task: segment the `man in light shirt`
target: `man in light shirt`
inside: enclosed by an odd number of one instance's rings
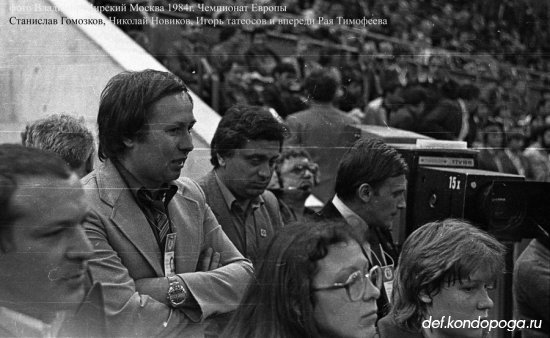
[[[318,216],[323,219],[344,220],[363,235],[370,248],[368,253],[373,264],[378,265],[392,272],[397,262],[398,254],[391,235],[391,229],[395,220],[406,206],[406,192],[408,167],[404,160],[396,150],[379,139],[369,138],[362,138],[355,142],[353,146],[345,153],[339,164],[336,180],[334,197],[318,212]],[[387,303],[390,292],[382,292],[379,302],[379,317],[387,311]],[[385,288],[390,288],[389,283]]]

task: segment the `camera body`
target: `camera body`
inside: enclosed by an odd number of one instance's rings
[[[411,193],[411,197],[415,202],[415,208],[411,210],[411,222],[406,225],[411,227],[410,231],[430,221],[451,217],[467,219],[477,226],[503,241],[517,241],[525,237],[536,237],[532,229],[523,227],[526,217],[526,204],[517,200],[524,178],[523,176],[506,174],[469,168],[452,168],[420,167],[415,178],[416,189]]]
[[[407,191],[407,208],[394,219],[393,236],[398,245],[402,244],[411,232],[425,223],[451,217],[467,219],[476,226],[489,232],[502,241],[518,242],[525,238],[536,238],[542,233],[550,233],[550,183],[540,182],[527,182],[523,176],[506,174],[478,169],[477,150],[465,148],[465,144],[451,141],[438,141],[416,133],[388,127],[365,125],[358,127],[362,137],[378,137],[398,150],[405,160],[409,168]]]
[[[517,242],[524,238],[535,238],[543,231],[549,232],[550,212],[550,183],[538,182],[526,182],[524,176],[481,170],[477,169],[477,151],[470,149],[422,149],[410,144],[405,145],[394,144],[409,166],[407,204],[405,215],[396,223],[401,225],[393,231],[398,243],[402,243],[411,232],[425,223],[451,217],[467,219],[478,227],[492,234],[500,240]]]

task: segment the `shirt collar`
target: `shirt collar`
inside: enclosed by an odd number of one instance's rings
[[[351,227],[364,233],[368,232],[369,230],[368,224],[358,215],[352,210],[336,195],[332,198],[332,202],[335,207],[340,213]],[[370,262],[374,264],[382,265],[381,261],[380,261],[376,255],[374,255],[376,259],[377,263],[373,260],[373,254],[370,243],[369,244],[368,240],[363,243],[367,256]]]
[[[368,226],[366,222],[358,215],[352,210],[336,195],[332,198],[332,202],[335,207],[340,213],[344,218],[348,224],[355,228],[358,228],[367,230]]]
[[[3,328],[4,328],[18,337],[37,337],[52,338],[57,336],[61,328],[63,322],[66,316],[66,312],[61,311],[56,313],[55,317],[51,324],[47,324],[40,320],[22,313],[10,309],[5,307],[0,307],[0,321]]]
[[[234,203],[240,206],[237,200],[229,189],[219,177],[214,170],[214,175],[217,183],[220,188],[223,198],[230,211]],[[258,196],[250,201],[249,207],[256,208],[265,203],[261,195]]]
[[[138,192],[141,190],[145,190],[145,193],[149,195],[152,199],[153,195],[152,191],[144,187],[134,175],[129,171],[117,160],[113,160],[113,163],[124,181],[132,193],[136,200],[139,200]],[[178,189],[177,185],[173,184],[166,184],[166,183],[161,186],[160,190],[160,194],[156,195],[159,196],[164,197],[164,204],[167,205],[176,193]]]

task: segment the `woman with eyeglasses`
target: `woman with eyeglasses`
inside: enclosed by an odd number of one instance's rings
[[[378,328],[381,338],[397,338],[406,337],[431,338],[464,337],[478,338],[484,337],[486,333],[488,315],[494,304],[488,293],[494,287],[497,276],[504,271],[504,257],[505,247],[490,235],[463,220],[447,219],[442,221],[429,223],[415,230],[405,241],[401,252],[392,295],[392,308],[389,314],[378,322]]]
[[[347,224],[337,223],[297,223],[287,227],[276,235],[266,251],[262,261],[256,268],[256,280],[250,286],[234,316],[225,331],[223,337],[257,338],[326,337],[373,337],[375,333],[375,324],[377,317],[376,299],[380,296],[381,281],[380,267],[371,265],[359,238]]]

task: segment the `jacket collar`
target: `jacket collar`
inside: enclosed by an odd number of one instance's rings
[[[99,196],[102,201],[112,207],[112,211],[109,217],[114,224],[122,231],[154,269],[158,276],[164,276],[163,268],[161,265],[162,255],[158,248],[158,244],[143,211],[139,207],[133,195],[114,165],[111,160],[106,160],[104,164],[98,168],[97,177]]]

